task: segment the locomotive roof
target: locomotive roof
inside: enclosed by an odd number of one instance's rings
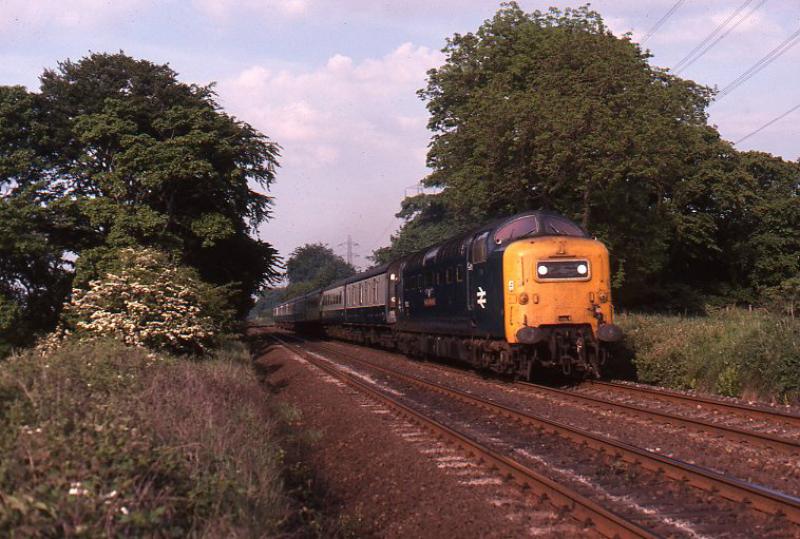
[[[406,262],[407,266],[424,265],[424,261],[432,251],[438,250],[434,256],[447,256],[455,248],[459,249],[465,240],[485,232],[492,233],[499,230],[502,226],[527,216],[534,216],[538,219],[549,216],[565,219],[574,225],[583,233],[583,237],[589,237],[588,233],[581,227],[569,219],[555,212],[543,210],[531,210],[492,220],[485,224],[471,229],[438,243],[430,245],[394,262]],[[554,234],[543,231],[527,234],[523,237],[539,237]],[[489,242],[490,251],[502,250],[506,246]]]
[[[466,239],[481,233],[495,231],[505,224],[526,216],[535,216],[539,218],[546,216],[553,216],[569,220],[582,231],[586,238],[590,235],[578,225],[562,215],[555,212],[543,210],[531,210],[496,219],[435,244],[430,245],[420,250],[405,256],[334,282],[323,288],[317,289],[286,301],[282,304],[292,303],[303,300],[313,296],[317,296],[324,291],[381,274],[386,272],[389,266],[404,262],[408,265],[422,265],[426,255],[435,249],[446,251],[460,246]],[[505,245],[498,245],[493,242],[488,242],[492,251],[504,249]],[[544,232],[530,233],[525,237],[532,237],[550,235]]]

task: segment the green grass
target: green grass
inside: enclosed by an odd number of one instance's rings
[[[37,537],[68,536],[172,536],[229,537],[272,536],[297,532],[296,507],[284,487],[284,454],[278,443],[277,422],[268,403],[268,395],[256,378],[243,344],[231,343],[213,360],[196,361],[158,356],[110,342],[70,346],[43,358],[30,353],[13,356],[0,365],[0,536]]]
[[[760,311],[751,312],[741,309],[720,309],[704,317],[687,317],[663,315],[637,314],[618,315],[616,320],[626,332],[626,344],[632,354],[639,381],[681,389],[697,389],[722,395],[783,402],[800,402],[800,321]]]

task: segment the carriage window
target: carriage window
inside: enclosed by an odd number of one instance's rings
[[[424,287],[428,287],[432,285],[433,277],[432,272],[428,271],[430,272],[425,272],[424,277]]]
[[[471,261],[474,263],[481,263],[486,261],[488,254],[488,249],[487,240],[489,233],[488,231],[477,236],[473,242],[471,254]]]
[[[542,217],[543,230],[543,234],[554,235],[575,236],[580,237],[586,237],[586,233],[576,224],[569,220],[563,217],[552,215],[546,215]]]
[[[447,268],[445,272],[445,278],[446,284],[449,284],[453,282],[453,269],[451,268]]]
[[[535,233],[538,228],[535,216],[529,215],[514,220],[506,224],[496,231],[494,239],[497,244],[503,243]]]
[[[464,278],[463,271],[463,267],[460,265],[458,265],[455,272],[456,282],[463,282]]]
[[[434,284],[436,285],[440,285],[441,283],[441,273],[440,271],[436,271],[434,275]]]

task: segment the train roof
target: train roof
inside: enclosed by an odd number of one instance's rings
[[[401,258],[393,263],[406,262],[406,267],[425,266],[429,259],[455,258],[456,254],[460,256],[466,254],[461,250],[467,240],[485,232],[492,234],[497,232],[506,225],[530,216],[536,218],[537,224],[537,230],[513,238],[514,240],[526,237],[537,237],[559,235],[564,235],[576,237],[591,237],[584,229],[569,219],[555,212],[543,210],[531,210],[496,219],[477,227],[468,230],[443,241],[428,246],[420,250]],[[552,227],[547,228],[545,221],[548,217],[560,220],[571,225],[571,234],[567,234]],[[505,243],[498,244],[493,241],[489,241],[490,252],[505,249]]]
[[[390,264],[386,263],[363,271],[346,278],[338,280],[324,288],[325,290],[354,282],[385,273]]]
[[[334,282],[323,288],[313,290],[303,295],[285,301],[281,305],[304,300],[311,296],[316,296],[325,291],[381,274],[386,272],[390,266],[405,262],[407,267],[424,266],[427,258],[451,257],[458,253],[463,256],[462,246],[466,240],[484,232],[496,232],[505,225],[528,216],[534,216],[540,225],[548,217],[552,217],[566,221],[574,227],[573,232],[579,231],[581,234],[567,234],[561,233],[557,230],[548,230],[546,226],[538,226],[536,231],[514,238],[562,235],[585,237],[591,237],[584,229],[569,219],[555,212],[543,210],[531,210],[496,219],[482,225],[463,232],[448,239],[428,246],[416,252]],[[493,241],[488,243],[492,251],[505,249],[505,244],[497,244]]]

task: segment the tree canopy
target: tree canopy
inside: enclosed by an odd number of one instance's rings
[[[627,36],[615,37],[606,27],[601,16],[588,8],[526,12],[510,1],[476,31],[447,39],[445,64],[428,72],[427,86],[418,93],[427,103],[432,138],[427,160],[432,173],[422,181],[437,193],[406,198],[398,215],[406,220],[390,246],[374,253],[378,261],[405,254],[496,217],[530,209],[552,209],[578,221],[610,247],[617,292],[622,304],[662,304],[667,301],[702,303],[710,296],[741,298],[768,284],[757,268],[759,262],[772,265],[772,281],[782,281],[798,273],[800,262],[793,248],[797,234],[790,230],[797,211],[797,165],[763,154],[740,154],[708,124],[706,110],[715,92],[649,64],[649,55]],[[769,243],[752,239],[767,225],[757,213],[770,214]],[[731,258],[733,252],[749,257],[749,266]],[[694,294],[675,294],[690,289]]]
[[[272,308],[281,302],[327,286],[336,281],[356,274],[355,268],[325,244],[319,243],[313,243],[297,247],[291,254],[286,263],[286,269],[285,276],[289,284],[285,287],[263,291],[249,315],[251,319],[270,318]]]
[[[12,217],[3,221],[3,227],[22,227],[25,233],[6,237],[0,257],[8,267],[0,277],[2,320],[37,300],[36,289],[44,287],[48,308],[37,312],[53,312],[64,299],[66,278],[80,287],[114,266],[118,249],[135,246],[154,248],[177,256],[181,263],[194,267],[209,284],[229,287],[231,302],[241,316],[249,309],[253,292],[277,277],[277,254],[271,245],[254,237],[257,227],[269,218],[272,201],[266,193],[274,179],[280,147],[251,126],[223,112],[216,103],[213,87],[182,83],[171,68],[119,54],[92,54],[76,62],[68,60],[42,73],[39,92],[30,92],[21,86],[0,87],[0,187],[3,193],[0,211]],[[75,260],[74,272],[68,260]]]
[[[285,296],[285,300],[315,289],[327,286],[336,281],[350,276],[356,273],[356,269],[326,245],[321,243],[306,244],[295,249],[291,254],[286,264],[286,276],[289,282]]]

